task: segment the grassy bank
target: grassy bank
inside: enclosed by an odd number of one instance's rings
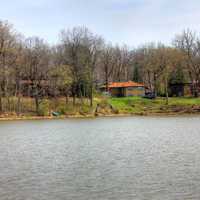
[[[135,115],[160,115],[183,114],[200,114],[200,98],[169,98],[169,103],[167,106],[166,103],[165,98],[158,98],[154,100],[147,99],[139,97],[112,98],[111,98],[99,97],[94,98],[94,104],[92,108],[89,106],[89,102],[86,98],[82,103],[78,98],[75,106],[73,106],[71,99],[67,104],[65,98],[60,98],[55,100],[44,99],[40,105],[40,116],[36,116],[35,107],[33,99],[28,98],[24,98],[21,100],[20,113],[15,112],[16,99],[10,99],[10,110],[3,112],[0,116],[0,120],[10,119],[8,120],[17,119],[52,119],[56,118],[77,117],[84,117],[107,116],[112,116]],[[60,115],[57,117],[52,116],[52,112],[56,112]]]
[[[82,99],[84,100],[77,99],[75,105],[73,105],[72,101],[73,100],[69,98],[67,103],[65,98],[49,99],[43,99],[40,104],[39,107],[39,112],[37,115],[36,110],[35,102],[33,98],[21,98],[20,103],[20,105],[17,109],[17,98],[13,97],[8,99],[4,98],[3,101],[3,111],[0,115],[0,119],[8,118],[10,119],[14,118],[19,119],[19,118],[28,119],[34,118],[39,119],[45,118],[46,119],[53,118],[52,113],[55,112],[59,113],[59,117],[62,118],[67,117],[65,116],[74,117],[78,116],[80,117],[89,115],[93,114],[93,111],[96,106],[96,100],[94,103],[94,107],[92,108],[90,107],[90,103],[88,99]]]
[[[200,113],[200,98],[188,98],[186,97],[178,98],[172,97],[174,98],[169,98],[169,103],[167,106],[165,98],[159,98],[151,100],[152,99],[147,99],[139,97],[126,97],[124,98],[110,98],[108,101],[114,108],[118,110],[119,113],[136,114],[164,114],[189,113]]]

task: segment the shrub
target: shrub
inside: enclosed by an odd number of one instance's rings
[[[49,116],[49,101],[47,100],[43,100],[39,107],[39,114],[38,112],[39,116]]]
[[[83,114],[87,114],[91,112],[91,107],[88,105],[82,105],[80,108],[79,113],[85,115]]]
[[[61,105],[57,108],[57,112],[58,112],[62,115],[71,115],[75,113],[76,112],[76,108],[73,107],[73,105],[68,104],[70,105]]]

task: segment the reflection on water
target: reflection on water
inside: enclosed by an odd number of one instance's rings
[[[191,199],[196,200],[200,199],[200,117],[183,117],[179,118],[173,117],[166,118],[140,117],[133,117],[131,118],[109,118],[78,120],[43,121],[9,122],[0,122],[0,200],[108,200],[134,200],[187,200]]]

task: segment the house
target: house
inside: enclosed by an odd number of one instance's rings
[[[111,96],[116,97],[120,97],[137,96],[144,96],[145,94],[145,88],[144,84],[140,83],[138,83],[131,81],[127,81],[129,82],[115,82],[109,83],[108,88],[108,90]],[[104,87],[105,89],[105,86]]]
[[[173,96],[177,97],[186,96],[192,96],[193,92],[193,88],[191,83],[172,83],[170,84],[169,85],[169,95],[173,97]]]

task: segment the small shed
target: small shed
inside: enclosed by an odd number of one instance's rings
[[[169,92],[170,96],[182,97],[183,96],[192,96],[192,92],[193,94],[192,89],[193,91],[192,86],[192,84],[190,83],[174,83],[169,85],[169,90],[170,90]]]

